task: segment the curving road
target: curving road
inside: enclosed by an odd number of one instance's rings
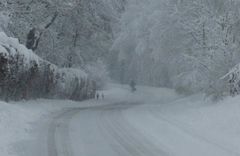
[[[127,109],[139,105],[139,103],[131,103],[124,102],[120,103],[93,107],[80,108],[76,108],[66,109],[58,113],[52,120],[49,125],[48,132],[47,142],[48,150],[48,156],[118,156],[165,156],[169,155],[168,153],[156,146],[142,134],[124,119],[122,112]]]
[[[188,125],[170,117],[165,116],[163,112],[167,110],[163,106],[143,105],[139,103],[122,102],[105,105],[80,108],[66,108],[53,114],[50,118],[46,117],[42,124],[41,133],[39,138],[35,143],[37,144],[33,151],[39,156],[204,156],[240,156],[239,152],[213,139],[208,137],[203,133],[194,129]]]

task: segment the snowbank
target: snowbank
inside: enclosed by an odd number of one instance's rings
[[[16,105],[9,104],[2,102],[0,102],[0,139],[1,137],[0,146],[0,155],[5,156],[12,156],[17,155],[12,151],[16,151],[14,144],[18,141],[23,140],[30,139],[29,132],[30,134],[32,129],[29,123],[32,122],[35,118],[36,114],[35,116],[34,112],[28,110]]]
[[[86,101],[81,103],[68,100],[54,100],[41,99],[37,100],[33,100],[7,103],[0,101],[0,156],[30,156],[34,154],[39,147],[37,146],[39,142],[39,134],[41,130],[39,127],[45,122],[52,119],[52,115],[57,112],[63,109],[82,106],[83,107],[96,105],[99,104],[95,101]]]
[[[39,57],[30,50],[23,45],[19,43],[18,39],[9,37],[4,33],[0,31],[0,92],[1,98],[6,100],[11,99],[18,100],[32,98],[48,97],[65,98],[77,100],[82,100],[92,98],[95,91],[95,82],[89,78],[85,71],[80,69],[66,68],[59,68],[55,65]]]
[[[39,62],[39,60],[44,61],[41,59],[35,54],[30,50],[27,49],[24,45],[20,44],[18,39],[10,37],[8,37],[5,33],[1,32],[0,33],[0,52],[8,58],[12,56],[14,56],[18,54],[21,55],[23,55],[25,60],[23,61],[29,65],[30,63],[30,61],[35,60],[37,62]]]

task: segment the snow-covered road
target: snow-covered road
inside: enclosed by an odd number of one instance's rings
[[[141,88],[136,94],[131,94],[124,88],[118,87],[105,92],[107,99],[83,101],[82,103],[63,100],[43,100],[31,101],[25,104],[16,103],[15,105],[2,104],[2,108],[6,109],[10,114],[11,128],[7,122],[3,122],[1,128],[3,132],[10,132],[2,136],[7,142],[0,142],[0,152],[7,156],[30,156],[34,155],[39,156],[240,156],[240,121],[240,108],[239,101],[240,97],[234,98],[230,98],[216,104],[204,100],[202,95],[197,95],[186,97],[182,97],[175,94],[172,90],[148,88]],[[15,131],[8,131],[17,129],[17,126],[21,128],[15,138]],[[21,110],[22,113],[16,117],[14,116]],[[32,129],[28,128],[31,121]],[[5,150],[4,145],[10,147]]]
[[[69,109],[61,111],[57,116],[53,118],[48,131],[48,156],[76,156],[80,155],[89,156],[103,156],[107,155],[112,156],[118,156],[122,155],[131,156],[165,156],[169,155],[167,152],[156,146],[146,137],[125,120],[122,111],[139,105],[139,103],[119,102],[121,103],[111,104],[93,107],[79,108]]]
[[[149,107],[140,103],[124,102],[92,107],[76,108],[63,110],[54,118],[50,124],[48,132],[48,156],[77,156],[81,155],[88,156],[106,156],[104,155],[113,156],[168,156],[172,155],[183,156],[203,156],[235,156],[240,155],[237,151],[232,150],[222,144],[208,138],[202,134],[179,122],[166,117],[157,110],[156,106],[151,106]]]

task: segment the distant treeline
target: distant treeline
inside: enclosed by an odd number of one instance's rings
[[[60,68],[48,62],[43,60],[21,45],[20,44],[19,48],[16,42],[6,43],[1,43],[1,37],[7,37],[0,33],[0,98],[7,101],[10,100],[16,100],[42,98],[55,98],[77,100],[83,100],[95,97],[96,83],[88,78],[87,74],[79,69],[65,68]]]

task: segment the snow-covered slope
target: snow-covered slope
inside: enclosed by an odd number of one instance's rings
[[[0,32],[0,89],[0,98],[7,100],[12,99],[16,100],[33,98],[46,97],[52,97],[80,100],[91,98],[95,91],[94,80],[90,78],[86,72],[79,68],[78,69],[70,68],[60,68],[53,64],[45,60],[44,60],[28,49],[22,44],[19,43],[18,39],[9,37],[4,33]]]
[[[36,62],[43,61],[42,59],[35,54],[30,50],[27,49],[24,45],[20,44],[18,39],[10,37],[7,36],[4,32],[0,32],[0,54],[2,54],[8,58],[12,56],[12,57],[18,54],[21,55],[23,55],[25,60],[24,61],[25,63],[29,65],[31,60],[32,61],[35,60]]]
[[[43,64],[50,64],[52,69],[53,68],[57,71],[55,72],[59,71],[62,73],[70,74],[69,75],[69,77],[75,77],[79,76],[79,78],[83,77],[87,77],[87,75],[83,70],[77,69],[73,69],[59,68],[53,64],[47,61],[42,59],[30,50],[25,47],[25,45],[21,44],[17,38],[8,37],[4,32],[0,32],[0,54],[6,57],[7,58],[11,57],[15,57],[16,55],[20,55],[24,57],[24,63],[26,67],[30,67],[31,65],[31,61],[35,61],[38,65]]]
[[[23,107],[22,106],[9,104],[2,102],[0,102],[0,139],[1,137],[0,144],[0,155],[5,156],[13,156],[18,155],[14,152],[18,152],[15,150],[18,150],[16,146],[17,142],[21,140],[21,141],[30,139],[29,133],[30,134],[32,130],[32,129],[29,123],[36,120],[37,115],[34,112]]]

